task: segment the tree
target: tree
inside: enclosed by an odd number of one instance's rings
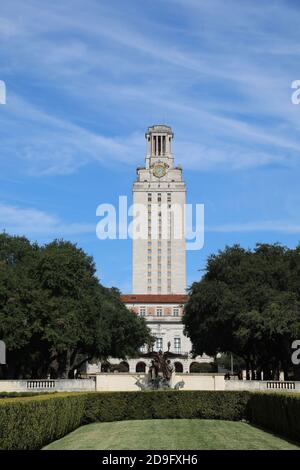
[[[87,361],[93,358],[104,359],[111,355],[121,357],[137,355],[140,347],[150,339],[150,333],[143,318],[138,317],[127,309],[121,301],[119,293],[115,288],[109,289],[102,286],[96,276],[94,260],[70,242],[57,240],[43,247],[32,244],[24,238],[1,235],[0,243],[0,335],[7,343],[8,377],[44,377],[50,373],[54,377],[73,377],[74,371]]]
[[[206,353],[214,356],[218,353],[232,353],[244,360],[247,369],[253,373],[263,371],[265,377],[277,377],[281,368],[287,373],[291,365],[291,345],[293,340],[300,337],[300,293],[299,284],[300,262],[300,249],[291,250],[277,244],[273,245],[257,244],[253,251],[244,249],[237,245],[229,247],[208,258],[206,272],[202,280],[192,285],[184,319],[185,329],[193,344],[193,353],[198,354]]]

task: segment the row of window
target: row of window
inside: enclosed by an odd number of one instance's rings
[[[152,202],[152,195],[155,193],[148,193],[148,202]],[[160,202],[161,202],[161,197],[162,197],[161,193],[157,193],[157,201]],[[171,193],[167,193],[167,202],[171,202]]]
[[[139,312],[140,316],[146,316],[146,308],[145,306],[141,306],[139,309]],[[156,310],[156,316],[161,317],[163,316],[163,308],[161,307],[157,307]],[[179,315],[179,308],[177,307],[173,307],[172,314],[174,317],[178,317]]]
[[[162,228],[161,211],[158,214],[158,242],[157,255],[158,253],[157,262],[157,275],[158,279],[157,284],[157,292],[161,294],[161,250]],[[152,263],[152,254],[151,231],[151,205],[153,201],[152,197],[153,193],[148,193],[148,246],[147,255],[148,263]],[[168,269],[167,276],[167,292],[171,294],[171,242],[169,239],[167,247],[167,265]],[[152,290],[152,277],[151,264],[148,264],[147,291],[150,294]],[[162,199],[162,193],[157,193],[157,201],[159,205],[161,205]],[[169,210],[171,207],[171,193],[167,193],[167,201],[169,204]],[[169,225],[171,219],[169,213]],[[171,230],[171,227],[168,228]]]
[[[164,349],[163,338],[159,337],[157,337],[155,343],[154,348],[157,352],[161,350],[162,352]],[[181,350],[181,338],[179,337],[175,337],[174,340],[174,345],[173,352],[180,354]]]
[[[149,295],[152,291],[152,286],[150,282],[148,280],[147,292]],[[167,293],[170,294],[172,293],[172,289],[171,284],[168,284],[167,289]],[[160,285],[158,285],[157,289],[157,293],[160,294],[162,293],[162,289]]]

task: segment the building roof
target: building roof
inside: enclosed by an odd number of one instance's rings
[[[185,304],[188,300],[188,296],[184,294],[164,294],[166,295],[160,294],[125,294],[121,296],[121,300],[125,303],[156,303],[154,304],[163,303],[174,303]]]

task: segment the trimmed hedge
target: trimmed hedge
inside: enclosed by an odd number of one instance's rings
[[[62,437],[83,424],[99,421],[106,421],[165,418],[201,418],[239,420],[243,418],[248,397],[248,393],[242,392],[172,391],[151,391],[145,392],[140,391],[136,392],[72,393],[59,393],[55,395],[23,398],[7,398],[0,401],[0,449],[38,449],[51,442]]]
[[[0,392],[0,399],[5,398],[25,397],[29,397],[42,395],[41,394],[41,392]],[[58,392],[42,392],[44,396],[44,394],[54,394]]]
[[[0,449],[39,449],[51,442],[62,437],[83,424],[102,421],[113,421],[143,419],[190,418],[236,420],[247,419],[252,423],[259,425],[269,430],[293,439],[300,442],[300,395],[280,392],[275,393],[220,391],[173,391],[103,392],[60,393],[22,398],[10,398],[0,399]]]
[[[256,392],[250,394],[250,399],[247,406],[246,413],[246,417],[252,424],[256,424],[269,430],[294,440],[300,443],[300,394],[287,392]]]
[[[92,393],[87,400],[85,418],[85,422],[89,423],[97,421],[113,421],[143,419],[188,418],[239,420],[245,416],[245,409],[248,399],[248,392],[206,391],[172,391],[119,392]]]
[[[7,398],[0,400],[0,449],[13,450],[40,449],[46,444],[62,437],[80,426],[83,420],[87,395],[73,394],[62,394],[23,398]]]

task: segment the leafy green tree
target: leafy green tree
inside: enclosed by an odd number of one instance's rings
[[[214,356],[218,353],[231,353],[245,360],[247,370],[264,372],[264,377],[278,377],[280,368],[287,374],[291,364],[291,345],[293,340],[300,337],[300,293],[299,284],[300,262],[300,249],[291,250],[277,244],[273,245],[258,244],[253,251],[244,249],[237,245],[229,247],[208,258],[206,272],[202,280],[192,285],[184,319],[185,329],[193,344],[193,353],[198,354],[206,353]]]
[[[94,261],[80,249],[69,242],[57,240],[41,248],[22,237],[11,237],[3,233],[0,237],[0,337],[4,339],[7,345],[8,377],[44,377],[50,373],[52,377],[73,377],[74,371],[93,358],[103,359],[112,356],[125,358],[137,355],[141,346],[149,341],[150,333],[144,320],[128,310],[121,301],[117,289],[109,289],[102,286],[96,276]]]

